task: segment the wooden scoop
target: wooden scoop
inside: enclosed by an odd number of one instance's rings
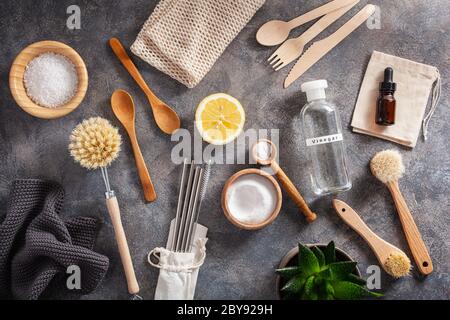
[[[129,136],[131,143],[137,167],[141,183],[144,191],[145,199],[150,202],[156,201],[156,195],[152,181],[141,152],[137,139],[135,129],[135,110],[132,98],[125,90],[116,90],[111,97],[111,101],[112,109],[115,115],[125,128]]]
[[[110,46],[117,57],[121,62],[146,95],[151,106],[156,123],[161,130],[167,134],[171,134],[175,131],[180,128],[180,119],[175,111],[157,97],[148,86],[140,73],[117,38],[111,38],[109,41]]]
[[[254,145],[252,150],[254,159],[260,164],[266,166],[270,166],[275,173],[277,177],[280,181],[282,185],[285,190],[293,200],[305,216],[309,222],[316,220],[317,216],[309,207],[304,199],[298,190],[289,178],[280,167],[276,160],[277,150],[275,146],[272,141],[265,139],[259,139]],[[270,154],[265,157],[261,156],[258,151],[257,145],[261,143],[266,143],[270,148]]]

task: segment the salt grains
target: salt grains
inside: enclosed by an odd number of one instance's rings
[[[51,108],[56,108],[65,104],[71,100],[76,93],[78,85],[78,79],[77,72],[74,65],[69,59],[62,55],[48,52],[40,55],[35,58],[27,65],[24,76],[24,83],[28,97],[40,106]]]

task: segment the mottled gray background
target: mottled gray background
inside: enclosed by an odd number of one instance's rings
[[[241,165],[218,165],[214,169],[207,199],[201,215],[201,222],[209,228],[208,256],[199,274],[196,299],[276,299],[274,270],[282,256],[299,241],[306,243],[334,241],[359,262],[362,269],[377,262],[367,245],[338,218],[331,207],[331,198],[317,198],[311,193],[301,138],[292,127],[292,118],[298,114],[305,100],[299,89],[300,82],[321,78],[329,80],[328,96],[337,102],[344,126],[344,134],[348,147],[348,161],[353,182],[353,190],[338,196],[351,204],[380,236],[410,253],[388,190],[369,173],[368,162],[376,152],[386,148],[396,148],[403,154],[407,171],[400,185],[433,259],[435,272],[425,279],[414,272],[411,277],[395,281],[382,272],[382,287],[387,299],[450,299],[449,198],[450,187],[448,109],[450,99],[448,77],[450,69],[450,11],[447,0],[371,1],[381,7],[382,30],[359,29],[311,69],[287,90],[282,90],[282,83],[288,71],[272,72],[265,62],[273,50],[257,45],[254,34],[260,25],[272,18],[289,19],[324,3],[324,1],[269,0],[231,44],[202,82],[195,89],[188,89],[146,64],[137,57],[133,58],[148,83],[160,97],[175,108],[181,117],[184,127],[193,130],[194,109],[204,96],[217,92],[226,92],[241,100],[247,115],[246,128],[281,128],[281,164],[320,217],[309,225],[286,194],[282,210],[276,222],[261,231],[250,232],[237,229],[224,218],[219,201],[224,182],[235,172],[249,166]],[[37,177],[59,181],[66,189],[66,204],[63,215],[90,215],[102,219],[96,250],[108,256],[111,261],[109,272],[98,290],[83,298],[92,299],[127,299],[128,295],[111,225],[105,209],[100,172],[89,172],[74,164],[67,151],[68,137],[73,127],[84,118],[100,115],[119,125],[111,111],[108,98],[116,88],[124,88],[132,94],[137,106],[137,133],[159,197],[155,203],[145,204],[128,140],[124,139],[123,151],[110,170],[110,179],[119,199],[122,215],[142,294],[147,299],[153,298],[158,272],[147,264],[146,257],[150,249],[165,244],[170,219],[174,218],[180,169],[170,161],[170,152],[175,143],[157,128],[145,97],[112,53],[106,42],[111,36],[118,36],[128,48],[158,1],[0,1],[0,188],[1,208],[0,215],[4,214],[6,201],[11,183],[16,178]],[[430,124],[429,140],[425,143],[421,140],[413,151],[382,140],[352,133],[348,128],[362,78],[372,50],[377,50],[439,67],[443,80],[441,102]],[[23,112],[13,101],[8,86],[8,74],[13,59],[26,46],[34,42],[48,39],[63,41],[76,49],[85,60],[89,74],[89,89],[83,103],[75,112],[61,119],[49,121],[35,118]],[[82,14],[82,30],[69,31],[66,27],[66,7],[71,4],[79,4]],[[335,30],[368,1],[363,0],[358,6],[319,37]],[[48,297],[69,298],[66,294],[52,293]],[[292,35],[301,34],[309,24],[297,29]]]

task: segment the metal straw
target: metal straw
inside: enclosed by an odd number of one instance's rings
[[[193,194],[194,197],[192,209],[189,211],[183,234],[182,240],[182,251],[185,252],[189,251],[190,247],[189,238],[194,221],[197,211],[198,203],[200,192],[200,188],[202,184],[203,170],[203,169],[197,167],[196,169],[196,173],[199,172],[196,186],[194,190],[195,190]]]
[[[187,250],[190,250],[194,241],[195,233],[197,230],[198,217],[199,217],[202,206],[203,200],[205,199],[206,195],[206,190],[208,186],[209,179],[211,175],[211,160],[207,160],[209,161],[206,163],[202,179],[202,184],[200,190],[200,199],[198,205],[198,207],[196,213],[195,212],[194,222],[191,227],[188,234],[188,246]]]
[[[181,212],[183,204],[183,196],[185,191],[185,187],[187,176],[186,177],[188,164],[186,157],[183,162],[183,166],[181,180],[179,190],[178,202],[175,221],[174,230],[172,235],[171,250],[175,250],[176,242],[176,236],[175,238],[176,231],[179,227],[181,215]]]
[[[192,160],[189,165],[186,158],[183,163],[183,167],[180,184],[179,191],[177,208],[170,247],[172,251],[179,252],[187,252],[191,250],[193,239],[195,232],[202,200],[204,199],[206,192],[206,185],[207,185],[210,173],[210,163],[209,161],[204,169],[195,165]],[[188,166],[189,168],[189,175],[188,172]]]
[[[201,183],[200,196],[199,202],[194,215],[193,222],[190,226],[188,233],[187,243],[187,247],[186,250],[190,250],[193,244],[194,239],[197,227],[198,220],[202,204],[203,201],[206,195],[206,192],[211,172],[211,160],[210,160],[206,163],[205,168],[203,174]]]
[[[177,250],[184,252],[184,237],[187,231],[187,226],[189,217],[192,213],[192,212],[194,205],[195,196],[195,192],[199,183],[199,176],[200,172],[199,167],[195,168],[195,172],[192,186],[190,191],[188,209],[184,217],[184,219],[182,219],[182,224],[180,228],[180,232],[178,236],[177,243]]]
[[[192,160],[190,167],[188,182],[187,182],[185,194],[183,203],[183,207],[180,219],[180,222],[175,231],[174,234],[176,238],[175,241],[175,246],[174,251],[179,251],[180,249],[181,241],[179,237],[181,233],[182,227],[184,225],[188,208],[188,202],[192,187],[193,178],[194,174],[194,164]]]

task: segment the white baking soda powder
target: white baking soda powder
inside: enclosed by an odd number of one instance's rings
[[[267,160],[271,158],[272,154],[272,145],[266,142],[258,142],[258,143],[256,146],[256,153],[258,158],[262,160]]]
[[[226,199],[229,211],[233,217],[241,222],[248,224],[258,224],[267,220],[275,210],[277,204],[278,196],[276,189],[269,179],[263,176],[256,174],[247,174],[239,177],[231,184],[227,192],[227,197]]]

